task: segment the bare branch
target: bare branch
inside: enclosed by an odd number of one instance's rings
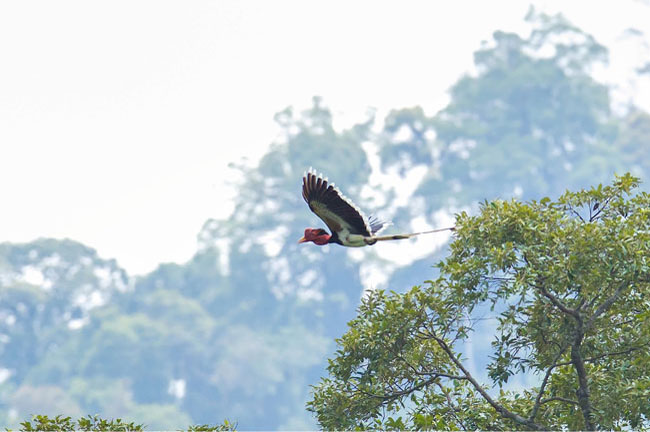
[[[398,354],[397,357],[400,360],[410,368],[414,374],[421,376],[426,376],[441,377],[451,379],[462,380],[467,379],[467,377],[458,375],[449,374],[441,372],[433,372],[421,371],[419,370],[402,356]]]
[[[625,350],[613,352],[604,353],[596,356],[585,358],[582,360],[586,363],[590,362],[594,362],[605,357],[612,356],[623,355],[628,354],[634,351],[639,350],[650,345],[650,341],[646,343],[638,346],[631,347]],[[557,363],[556,366],[562,366],[571,365],[573,362],[567,362]]]
[[[571,315],[575,317],[579,317],[579,314],[577,310],[569,308],[562,303],[558,298],[549,292],[542,286],[536,286],[540,293],[550,300],[553,305],[554,305],[559,309],[566,314]]]
[[[515,277],[511,276],[503,276],[505,277],[497,276],[481,276],[481,279],[488,281],[500,281],[510,282],[515,280]]]
[[[368,396],[385,401],[392,401],[401,397],[409,394],[435,383],[442,377],[453,379],[469,379],[464,376],[457,376],[441,373],[432,373],[428,374],[432,377],[408,388],[404,388],[397,384],[393,385],[399,390],[388,393],[382,395],[369,392],[355,385],[355,390],[356,390]]]
[[[590,213],[590,220],[588,221],[592,222],[598,218],[605,208],[606,208],[613,197],[610,197],[605,200],[603,204],[599,206],[599,208],[596,213],[595,212],[592,216]]]
[[[554,401],[559,401],[568,403],[576,405],[579,405],[578,401],[562,397],[558,397],[556,396],[554,397],[546,398],[541,401],[541,404],[543,404]]]
[[[466,378],[489,404],[501,415],[520,424],[525,425],[531,429],[540,430],[546,429],[540,425],[517,414],[510,411],[502,405],[495,401],[487,392],[473,377],[451,350],[444,340],[434,335],[434,338],[439,345],[462,372]]]
[[[585,219],[570,205],[568,205],[567,208],[583,222],[585,222]]]

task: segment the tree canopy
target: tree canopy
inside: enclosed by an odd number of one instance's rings
[[[650,367],[647,362],[650,346],[650,197],[644,191],[630,196],[639,180],[627,174],[608,186],[566,193],[556,200],[546,199],[524,203],[513,200],[485,202],[477,216],[459,213],[449,256],[440,263],[440,278],[401,294],[375,291],[364,299],[358,315],[338,343],[337,353],[328,366],[329,376],[316,386],[309,406],[325,429],[372,428],[427,429],[561,429],[580,430],[640,428],[650,427]],[[484,319],[495,325],[487,369],[490,382],[482,383],[469,365],[463,348]],[[524,372],[536,376],[536,386],[513,391],[493,392],[514,375]]]

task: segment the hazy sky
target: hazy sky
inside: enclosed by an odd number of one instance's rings
[[[321,95],[342,123],[360,119],[369,106],[385,113],[386,109],[419,104],[432,114],[444,104],[447,90],[461,74],[471,70],[473,53],[496,29],[525,31],[526,2],[520,0],[435,2],[431,1],[197,1],[20,1],[0,1],[0,241],[19,242],[41,237],[71,237],[97,249],[102,257],[115,259],[131,273],[145,273],[163,261],[186,261],[195,250],[196,235],[205,219],[226,215],[229,209],[224,203],[229,162],[261,155],[277,133],[272,114],[288,106],[306,107],[314,95]],[[623,38],[625,28],[650,29],[650,4],[638,0],[619,1],[550,1],[534,3],[547,12],[562,11],[570,20],[611,47],[612,68],[601,76],[618,86],[620,93],[650,110],[650,84],[631,81],[630,70],[650,54],[639,38]]]

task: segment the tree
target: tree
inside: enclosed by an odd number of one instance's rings
[[[566,189],[576,190],[611,179],[614,173],[629,172],[642,178],[650,177],[650,156],[643,144],[650,140],[648,114],[632,106],[624,117],[612,109],[611,89],[593,77],[590,72],[607,64],[608,51],[594,37],[577,28],[560,15],[549,16],[531,10],[526,18],[532,28],[528,35],[499,31],[474,54],[475,71],[459,79],[450,90],[450,99],[445,108],[431,116],[419,107],[394,110],[385,119],[383,129],[375,138],[383,172],[390,175],[390,180],[373,187],[382,187],[387,198],[382,213],[400,227],[407,227],[412,221],[425,219],[431,226],[441,226],[448,215],[461,210],[476,210],[480,201],[513,196],[523,200],[559,195]],[[430,255],[392,275],[387,285],[398,291],[418,283],[423,279],[418,277],[431,263],[442,259],[444,250]],[[417,185],[409,198],[404,200],[404,187],[394,180],[398,176],[407,185]]]
[[[639,181],[627,173],[609,186],[564,193],[556,202],[546,198],[533,202],[495,201],[483,204],[477,217],[460,212],[449,257],[439,264],[440,278],[402,294],[377,291],[364,298],[357,317],[339,342],[339,350],[328,366],[329,375],[316,386],[308,406],[324,428],[381,427],[440,429],[608,429],[650,427],[650,328],[647,324],[650,314],[650,195],[641,191],[631,196]],[[488,373],[490,385],[479,382],[476,371],[472,371],[461,352],[472,331],[488,319],[495,323]],[[496,391],[514,375],[524,372],[536,376],[537,385],[518,391]]]
[[[450,88],[450,102],[444,109],[428,118],[420,107],[393,111],[387,118],[379,142],[383,170],[397,169],[405,174],[417,166],[425,166],[426,172],[414,196],[423,199],[427,215],[441,208],[460,208],[484,199],[518,195],[525,199],[559,193],[567,187],[579,189],[595,182],[607,181],[616,169],[623,173],[621,157],[612,144],[617,134],[616,119],[610,109],[609,89],[590,75],[591,70],[607,61],[607,50],[590,35],[575,27],[560,15],[552,16],[536,13],[532,8],[527,17],[533,28],[527,37],[504,31],[494,32],[492,43],[487,43],[474,54],[475,73],[461,78]]]
[[[29,243],[19,244],[0,243],[0,355],[2,359],[1,367],[8,369],[14,382],[20,384],[31,368],[47,357],[56,352],[58,348],[69,336],[68,332],[83,325],[87,320],[92,309],[106,302],[117,293],[126,291],[129,281],[125,271],[118,266],[115,260],[101,259],[93,249],[71,240],[40,239]]]

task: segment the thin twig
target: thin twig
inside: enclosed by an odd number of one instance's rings
[[[564,353],[567,347],[566,345],[558,352],[553,361],[551,365],[547,370],[545,376],[541,385],[534,405],[529,416],[529,421],[534,421],[536,415],[542,403],[542,397],[549,378],[553,369],[558,366],[558,361]]]
[[[411,369],[414,374],[421,376],[426,376],[441,377],[451,379],[462,380],[467,379],[467,377],[458,375],[454,375],[441,372],[432,372],[420,371],[413,365],[405,359],[399,353],[396,358],[400,360],[404,363]]]
[[[597,219],[604,209],[606,208],[610,201],[611,201],[612,197],[608,197],[604,202],[603,205],[599,206],[599,208],[597,212],[592,215],[594,216],[590,216],[590,222],[592,222]]]
[[[553,305],[554,305],[566,314],[573,315],[571,316],[578,317],[579,315],[577,310],[569,308],[562,303],[561,303],[559,299],[549,292],[542,286],[535,286],[544,296],[550,300]]]
[[[568,209],[573,213],[583,222],[585,222],[584,218],[570,205],[567,205]]]
[[[560,401],[573,404],[575,405],[579,405],[578,401],[562,397],[558,397],[556,396],[554,397],[546,398],[541,401],[541,404],[543,404],[554,401]]]
[[[460,425],[462,430],[468,430],[468,429],[463,422],[458,416],[456,413],[457,408],[455,408],[447,390],[438,382],[436,384],[439,388],[441,392],[445,395],[450,411],[453,416],[459,424]]]
[[[623,281],[619,286],[612,296],[608,298],[598,307],[594,313],[589,319],[585,326],[585,330],[588,330],[593,324],[598,316],[599,316],[612,306],[614,302],[618,299],[622,292],[627,286],[627,281]]]
[[[356,390],[368,396],[386,401],[391,401],[397,399],[402,396],[409,394],[429,385],[435,382],[435,380],[439,377],[435,376],[431,378],[409,388],[398,391],[393,392],[389,394],[380,395],[368,392],[358,387],[357,386]]]
[[[650,342],[649,342],[642,345],[628,348],[628,349],[620,351],[604,353],[599,355],[586,358],[582,359],[585,363],[590,362],[594,362],[605,357],[612,356],[623,355],[628,354],[634,351],[639,350],[650,345]],[[556,367],[570,365],[573,363],[571,361],[567,362],[556,363]]]

